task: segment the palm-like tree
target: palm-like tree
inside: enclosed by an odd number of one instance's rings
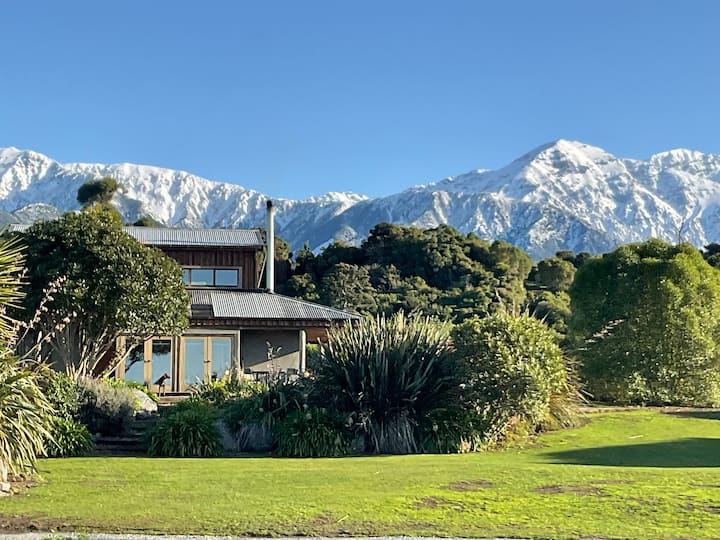
[[[42,369],[31,369],[17,358],[14,352],[14,347],[19,327],[8,313],[8,309],[16,305],[22,296],[20,289],[23,266],[22,251],[14,241],[6,241],[0,244],[0,480],[6,481],[9,473],[18,473],[33,469],[37,456],[45,454],[45,443],[50,437],[48,429],[52,416],[52,408],[38,384],[41,377]]]

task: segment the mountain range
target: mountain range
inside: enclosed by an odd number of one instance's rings
[[[383,197],[369,198],[358,194],[333,192],[303,200],[272,198],[276,209],[276,232],[298,250],[306,241],[315,250],[335,240],[358,244],[379,221],[406,224],[426,228],[445,223],[487,239],[504,239],[527,250],[534,259],[546,257],[561,249],[602,253],[624,243],[657,237],[670,241],[686,240],[700,246],[720,239],[720,155],[680,149],[658,153],[645,160],[619,158],[602,149],[584,143],[562,139],[536,148],[498,170],[475,170]],[[147,215],[163,225],[182,227],[248,228],[264,225],[265,205],[268,195],[233,184],[212,181],[181,171],[126,163],[109,165],[76,163],[62,164],[37,152],[0,147],[0,223],[26,223],[78,209],[77,189],[88,180],[112,175],[124,188],[112,200],[128,223]]]

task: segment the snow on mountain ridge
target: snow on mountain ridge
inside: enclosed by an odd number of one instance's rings
[[[700,245],[720,238],[720,156],[680,149],[657,153],[646,160],[620,159],[602,149],[580,142],[561,139],[539,146],[498,170],[475,170],[433,183],[412,187],[393,195],[371,199],[358,194],[333,192],[301,200],[276,198],[278,233],[298,249],[306,240],[314,248],[338,238],[357,244],[377,222],[387,221],[430,228],[446,222],[464,232],[472,231],[488,239],[501,238],[522,246],[535,258],[547,256],[559,249],[598,252],[614,248],[617,244],[656,236],[674,241],[680,236]],[[252,227],[264,225],[265,194],[236,185],[208,180],[187,172],[128,163],[110,165],[81,163],[61,164],[39,153],[0,147],[0,210],[14,212],[18,220],[29,221],[34,213],[48,217],[53,211],[45,205],[24,208],[37,203],[48,203],[65,211],[79,208],[75,198],[78,186],[90,179],[106,175],[115,177],[125,188],[113,200],[128,222],[146,214],[166,225],[194,227]]]

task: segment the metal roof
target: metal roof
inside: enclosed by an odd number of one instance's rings
[[[264,245],[264,238],[260,231],[255,229],[194,229],[126,226],[122,229],[128,234],[144,244],[156,246],[212,246],[235,247],[255,247]]]
[[[214,318],[231,319],[303,320],[331,321],[350,320],[361,318],[348,312],[269,292],[226,290],[190,289],[192,306],[211,305]]]
[[[154,246],[185,246],[244,247],[259,247],[264,245],[264,238],[262,233],[255,229],[198,229],[125,226],[123,226],[122,230],[143,244]],[[7,228],[8,232],[23,232],[29,228],[29,224],[9,224]]]

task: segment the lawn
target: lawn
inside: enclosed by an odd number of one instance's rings
[[[41,461],[42,484],[20,496],[0,499],[0,532],[9,532],[9,527],[114,532],[206,533],[244,535],[374,535],[384,534],[531,537],[703,538],[720,537],[720,413],[690,412],[667,413],[642,411],[589,414],[590,422],[582,428],[549,434],[538,439],[530,448],[483,454],[399,456],[319,459],[237,458],[232,459],[86,458]]]

